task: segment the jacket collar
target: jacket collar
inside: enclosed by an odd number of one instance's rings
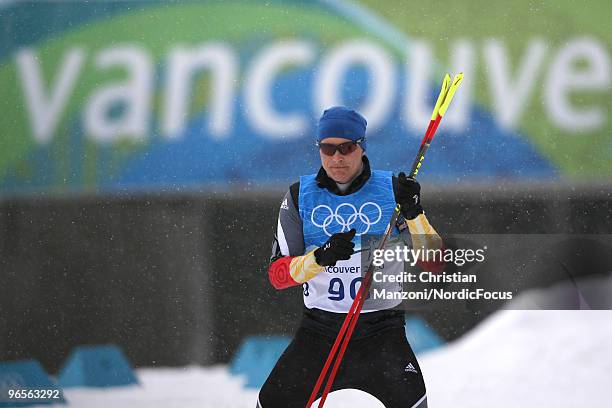
[[[371,171],[368,158],[364,155],[362,159],[363,163],[363,169],[360,175],[357,176],[352,182],[348,188],[344,193],[340,191],[335,181],[329,177],[323,167],[321,167],[316,177],[317,186],[328,190],[334,194],[342,196],[345,195],[349,195],[359,190],[367,181],[371,175]]]

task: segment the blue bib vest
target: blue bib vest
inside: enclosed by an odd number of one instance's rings
[[[352,228],[356,228],[355,251],[361,249],[361,236],[367,234],[382,235],[387,227],[396,204],[392,184],[392,172],[373,170],[371,176],[359,190],[349,195],[341,196],[336,195],[324,188],[318,187],[315,174],[301,177],[298,206],[303,225],[303,233],[306,253],[322,245],[335,233],[348,231]],[[326,267],[325,270],[304,284],[304,302],[307,307],[342,313],[348,312],[361,283],[361,253],[355,253],[349,260],[337,262],[335,266]],[[362,310],[366,312],[380,309],[367,309],[368,301]],[[394,227],[393,235],[398,233]],[[392,307],[396,304],[383,307],[382,308]]]

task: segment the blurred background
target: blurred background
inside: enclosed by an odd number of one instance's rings
[[[356,108],[368,119],[368,155],[374,167],[398,172],[409,168],[426,127],[444,72],[466,75],[419,173],[427,216],[441,234],[611,234],[612,138],[611,4],[605,1],[515,1],[510,5],[481,0],[445,1],[101,1],[1,1],[0,7],[0,390],[30,381],[13,362],[37,360],[43,372],[63,387],[66,403],[76,406],[153,404],[210,407],[252,407],[265,372],[256,371],[275,359],[300,321],[302,298],[299,288],[276,292],[267,281],[267,269],[280,201],[291,183],[320,167],[313,134],[322,109],[339,103]],[[509,312],[496,306],[449,310],[425,308],[409,314],[414,333],[424,336],[422,365],[434,407],[469,399],[465,406],[574,405],[572,401],[608,402],[601,374],[612,368],[610,312]],[[612,291],[609,263],[544,282],[527,279],[520,288],[540,291],[569,279],[600,279],[590,285]],[[462,379],[447,379],[449,364],[465,367]],[[573,398],[549,391],[579,383]],[[564,350],[564,359],[552,355],[532,370],[546,350]],[[581,302],[571,307],[554,304],[548,309],[601,308]],[[479,382],[490,391],[474,398]],[[498,355],[509,350],[514,357],[511,364]],[[141,387],[103,388],[138,382]],[[573,366],[567,377],[551,377]],[[104,377],[89,384],[88,375]]]

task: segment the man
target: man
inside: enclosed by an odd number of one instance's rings
[[[278,361],[259,394],[258,408],[304,408],[340,327],[352,303],[361,281],[360,254],[355,253],[355,243],[363,234],[382,234],[388,224],[396,202],[401,204],[402,214],[396,233],[408,233],[422,241],[425,234],[441,242],[438,235],[428,222],[420,203],[420,184],[402,173],[395,177],[390,172],[371,170],[366,153],[366,121],[359,113],[344,107],[334,107],[325,111],[319,121],[317,139],[322,167],[316,175],[302,176],[299,182],[292,185],[282,201],[268,277],[275,288],[280,289],[301,285],[305,305],[302,322],[293,340]],[[405,319],[403,311],[390,309],[398,303],[371,308],[366,301],[331,391],[346,388],[359,389],[375,396],[388,408],[425,408],[427,404],[425,385],[418,363],[405,336]]]

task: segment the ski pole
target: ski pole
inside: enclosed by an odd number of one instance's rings
[[[441,90],[436,102],[431,118],[420,147],[409,174],[411,178],[416,178],[421,165],[426,153],[435,134],[442,118],[446,112],[451,102],[458,87],[461,83],[463,79],[463,73],[459,73],[454,78],[452,83],[450,83],[450,75],[446,74],[444,78]]]

